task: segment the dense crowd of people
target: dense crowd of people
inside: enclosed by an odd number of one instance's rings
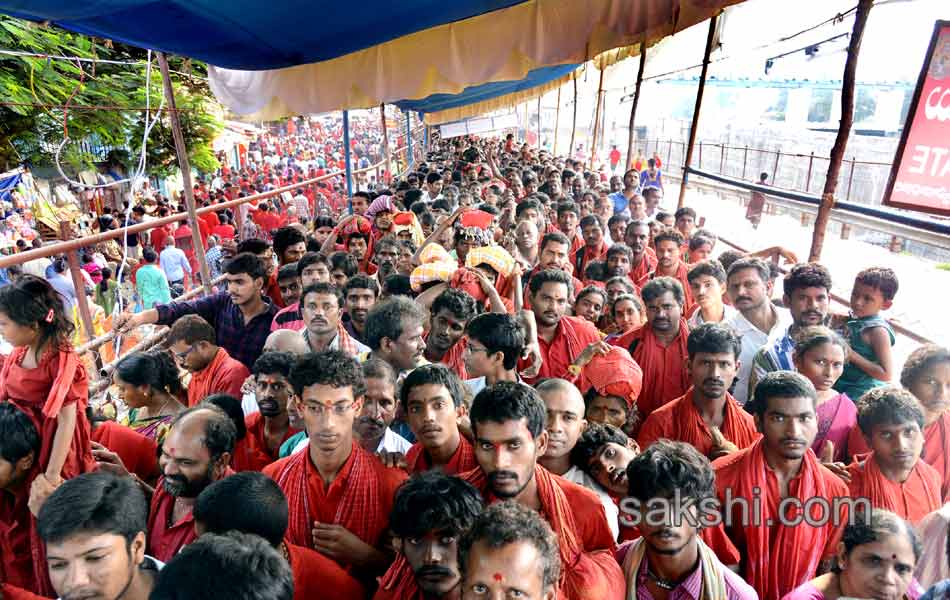
[[[334,184],[203,214],[198,223],[210,274],[225,279],[213,295],[175,301],[199,272],[186,222],[128,239],[136,291],[121,302],[121,286],[101,288],[114,329],[125,335],[145,325],[169,326],[161,347],[125,354],[115,365],[110,396],[90,399],[88,375],[73,348],[74,319],[55,264],[52,278],[24,267],[0,292],[0,333],[13,348],[0,369],[0,572],[4,597],[124,600],[339,598],[343,600],[511,598],[594,600],[941,598],[950,581],[950,349],[922,345],[900,366],[891,352],[895,334],[882,314],[896,301],[896,273],[870,264],[854,280],[848,314],[832,311],[830,270],[777,247],[746,254],[724,248],[694,207],[670,208],[656,156],[621,175],[588,171],[580,161],[539,151],[508,137],[434,139],[426,157],[397,179],[370,182],[349,198]],[[256,140],[236,170],[224,169],[194,186],[199,203],[209,206],[317,176],[338,166],[340,140],[306,120]],[[353,138],[356,159],[379,152],[377,136],[367,129]],[[175,208],[152,200],[132,208],[132,221]],[[118,226],[123,215],[104,213],[102,227]],[[791,265],[783,277],[775,267],[782,257]]]

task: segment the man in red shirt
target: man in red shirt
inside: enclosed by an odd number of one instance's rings
[[[31,550],[30,529],[32,517],[27,504],[30,490],[28,482],[39,466],[37,460],[40,451],[41,439],[36,427],[28,416],[10,402],[0,403],[0,571],[3,575],[3,583],[32,591],[39,591],[34,570],[33,554]],[[45,565],[41,565],[40,571],[45,570]]]
[[[232,358],[224,348],[216,345],[216,332],[207,321],[198,315],[185,315],[178,319],[172,326],[167,338],[169,346],[178,364],[193,375],[188,386],[188,406],[195,406],[210,394],[221,392],[240,398],[242,384],[251,374],[240,361]]]
[[[542,360],[542,365],[537,376],[528,383],[550,377],[556,377],[575,382],[581,369],[572,369],[575,360],[590,345],[600,341],[600,335],[595,326],[585,319],[567,315],[573,291],[570,276],[562,270],[548,269],[533,276],[529,284],[530,297],[538,328],[538,338]],[[522,361],[521,368],[527,368],[527,361]]]
[[[160,459],[163,475],[156,487],[151,503],[148,525],[148,554],[163,562],[167,562],[183,547],[196,539],[192,510],[199,494],[212,483],[233,473],[229,467],[236,436],[236,428],[229,416],[215,406],[201,404],[178,414],[164,440]]]
[[[249,415],[245,419],[246,433],[240,454],[235,454],[233,464],[236,471],[260,470],[278,459],[280,446],[290,437],[299,431],[290,426],[290,420],[287,410],[287,404],[293,396],[293,389],[288,378],[295,359],[294,355],[286,352],[265,352],[255,362],[253,368],[255,387],[255,398],[259,411]]]
[[[195,527],[203,537],[206,533],[221,534],[236,531],[258,535],[280,551],[290,565],[293,576],[295,598],[315,598],[327,595],[328,590],[333,590],[333,597],[343,600],[364,600],[365,592],[361,584],[330,558],[314,550],[287,542],[284,538],[288,525],[288,506],[284,494],[274,481],[261,473],[253,472],[242,472],[212,484],[199,494],[194,510]]]

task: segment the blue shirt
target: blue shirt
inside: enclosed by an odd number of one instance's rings
[[[191,267],[184,252],[180,249],[173,246],[165,248],[160,255],[160,264],[169,282],[176,282],[181,281],[185,278],[185,273],[191,274]]]
[[[622,213],[627,210],[629,203],[623,192],[616,192],[608,195],[608,198],[612,201],[614,209],[614,214]]]

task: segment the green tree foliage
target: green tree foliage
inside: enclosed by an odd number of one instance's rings
[[[147,51],[75,34],[58,28],[0,15],[0,48],[53,56],[64,56],[140,62],[136,64],[79,63],[56,59],[0,55],[0,168],[9,168],[24,162],[40,165],[52,164],[54,152],[64,135],[64,112],[70,141],[61,154],[61,161],[76,171],[108,158],[131,170],[138,162],[145,119],[144,110],[121,110],[144,107],[146,103],[145,71]],[[211,142],[221,127],[220,110],[208,87],[204,65],[176,57],[168,57],[184,136],[192,166],[206,173],[219,167],[211,148]],[[178,166],[167,111],[152,130],[147,147],[147,167],[150,174],[163,176]],[[161,75],[154,56],[149,92],[152,107],[157,108],[163,96]],[[64,111],[61,107],[67,103],[73,106],[115,107],[96,110],[74,108]]]

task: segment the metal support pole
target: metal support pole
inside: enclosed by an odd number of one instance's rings
[[[554,135],[552,149],[552,154],[557,156],[557,143],[558,139],[559,119],[559,115],[561,104],[561,86],[559,86],[557,90],[557,102],[555,118]]]
[[[635,125],[635,118],[638,105],[640,98],[641,89],[646,59],[646,38],[641,41],[640,48],[640,58],[635,86],[634,96],[628,126],[628,140],[625,171],[629,170],[633,167],[634,153]]]
[[[577,117],[578,91],[577,75],[576,72],[573,77],[574,94],[573,105],[573,117],[570,144],[567,154],[569,158],[574,156],[575,148],[574,144],[576,131]]]
[[[773,166],[772,181],[773,186],[777,184],[777,173],[781,152],[780,148],[776,153],[775,161]]]
[[[699,169],[702,169],[702,164],[703,148],[704,144],[701,140],[699,143],[699,154],[698,158],[699,164]]]
[[[411,120],[411,111],[406,111],[406,118],[407,152],[406,165],[407,163],[407,171],[410,170],[413,161],[412,150]]]
[[[165,96],[169,109],[169,117],[179,165],[181,171],[189,225],[191,229],[195,256],[199,269],[205,294],[210,296],[213,292],[210,275],[198,224],[191,177],[191,170],[175,100],[167,59],[163,52],[156,52],[162,76]]]
[[[848,182],[846,197],[846,201],[850,202],[851,198],[851,193],[854,175],[856,158],[853,155],[851,162],[851,167]]]
[[[721,151],[720,156],[721,154],[720,167],[720,174],[724,174],[725,166],[725,159],[727,147],[723,143],[720,146]]]
[[[348,110],[343,110],[343,138],[344,150],[345,172],[347,197],[352,199],[353,191],[351,156],[351,151],[349,127],[349,117]]]
[[[590,153],[590,166],[593,170],[595,152],[598,142],[598,133],[601,115],[603,95],[603,84],[605,67],[599,70],[600,71],[595,114]]]
[[[691,163],[693,150],[697,134],[700,113],[710,58],[718,17],[713,15],[710,20],[699,83],[686,152],[677,207],[682,208],[685,203],[685,198],[688,181],[688,169]]]
[[[745,180],[747,172],[747,161],[749,148],[747,144],[744,148],[743,160],[742,175],[741,179]]]
[[[810,153],[808,166],[806,178],[806,182],[805,189],[806,193],[809,192],[811,176],[812,176],[812,172],[814,160],[814,151],[811,151]]]
[[[856,70],[861,43],[873,0],[859,0],[856,11],[852,34],[850,40],[842,84],[841,107],[841,119],[835,142],[832,149],[821,202],[816,219],[808,261],[817,263],[820,259],[823,243],[828,222],[835,203],[835,192],[842,162],[853,123]]]
[[[384,103],[380,105],[380,111],[382,131],[383,140],[384,162],[384,171],[383,176],[386,177],[391,173],[390,152],[387,127],[386,128],[385,105]],[[378,178],[379,183],[382,184],[382,180]]]

